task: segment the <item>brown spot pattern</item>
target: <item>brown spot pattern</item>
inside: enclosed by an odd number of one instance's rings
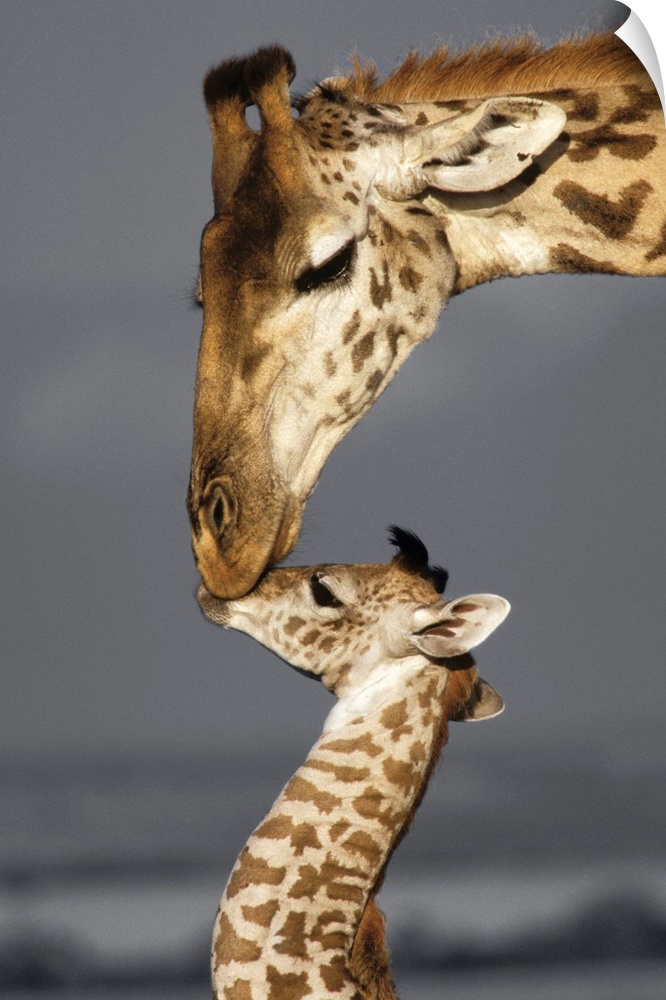
[[[340,909],[335,909],[333,910],[323,910],[319,915],[313,929],[313,932],[320,933],[321,929],[334,922],[341,923],[345,921],[346,915],[344,911]]]
[[[305,912],[290,911],[287,916],[282,926],[277,933],[284,939],[280,942],[275,944],[275,951],[296,958],[306,958],[308,954],[307,941],[305,931]]]
[[[666,221],[664,221],[661,228],[659,240],[651,250],[646,253],[645,257],[646,261],[651,261],[657,259],[658,257],[666,255]]]
[[[408,714],[406,704],[404,700],[390,705],[382,712],[380,719],[380,725],[386,729],[394,731],[404,726],[408,719]]]
[[[311,629],[303,636],[299,640],[299,644],[304,647],[310,646],[314,644],[321,635],[320,631],[317,629]]]
[[[549,259],[554,270],[566,273],[604,273],[608,274],[616,273],[617,269],[610,260],[598,261],[584,254],[570,244],[559,243],[549,251]]]
[[[361,855],[369,864],[375,865],[380,861],[382,854],[382,849],[371,835],[363,831],[357,830],[352,833],[347,839],[342,842],[343,846],[352,853]]]
[[[287,800],[309,802],[313,803],[319,811],[328,814],[343,803],[341,799],[332,793],[318,787],[296,774],[289,782],[285,789],[284,795]]]
[[[337,822],[330,828],[329,835],[332,842],[337,841],[349,828],[351,824],[347,821],[341,820]]]
[[[250,981],[239,979],[234,984],[224,987],[224,996],[225,1000],[253,1000]]]
[[[236,868],[232,874],[226,892],[226,896],[231,899],[249,885],[278,885],[282,883],[286,873],[286,867],[273,867],[264,859],[254,857],[246,847],[241,854]]]
[[[384,798],[382,792],[371,786],[365,789],[363,794],[353,800],[352,805],[358,815],[366,819],[376,820],[388,829],[392,829],[394,825],[394,820],[392,815],[390,809],[384,809]]]
[[[426,688],[418,693],[417,697],[419,705],[423,708],[427,708],[431,706],[437,690],[437,680],[432,677]]]
[[[423,275],[406,265],[399,270],[398,275],[400,283],[405,290],[412,293],[417,293],[423,282]]]
[[[584,222],[593,226],[602,232],[608,238],[619,240],[627,236],[635,224],[648,194],[652,191],[652,187],[646,180],[637,181],[623,189],[618,200],[614,202],[608,196],[594,194],[575,182],[563,181],[558,184],[553,193],[565,207]]]
[[[283,628],[284,633],[288,636],[292,636],[307,623],[303,618],[297,616],[291,616],[284,625]]]
[[[319,883],[325,885],[328,898],[334,900],[346,901],[361,904],[364,898],[364,893],[359,882],[363,884],[368,879],[365,870],[354,868],[347,864],[341,864],[329,853],[322,865],[318,875]]]
[[[310,864],[299,866],[298,873],[298,878],[294,883],[288,894],[290,898],[297,899],[306,898],[313,900],[320,888],[319,873],[317,868]]]
[[[354,313],[350,321],[347,322],[343,328],[342,335],[342,344],[346,345],[355,337],[361,326],[361,316],[358,310],[354,312]]]
[[[426,757],[426,749],[424,745],[417,741],[412,744],[409,751],[410,760],[416,765],[422,764]]]
[[[321,966],[320,973],[323,983],[328,990],[333,993],[340,992],[349,981],[350,977],[343,956],[334,956],[329,964]]]
[[[636,122],[645,122],[649,117],[651,112],[661,110],[661,104],[657,91],[644,91],[636,84],[624,85],[623,89],[628,99],[628,104],[615,110],[610,119],[611,123],[624,124],[630,124]]]
[[[216,968],[230,963],[232,960],[241,963],[256,961],[261,955],[261,949],[257,943],[251,940],[242,938],[238,935],[226,914],[222,912],[219,918],[214,950],[214,963]]]
[[[416,229],[409,229],[405,235],[410,244],[426,257],[430,259],[432,252],[429,243]],[[435,238],[438,238],[438,231],[436,231]]]
[[[599,94],[594,91],[581,91],[573,94],[573,106],[567,112],[567,120],[574,120],[593,121],[597,119],[599,114]],[[552,100],[555,98],[551,97],[546,99]]]
[[[269,986],[268,1000],[301,1000],[311,992],[307,973],[280,973],[278,969],[269,964],[266,975]]]
[[[632,134],[626,134],[618,130],[611,124],[603,124],[595,128],[577,132],[570,129],[570,136],[573,141],[566,154],[575,162],[584,162],[594,159],[604,147],[612,156],[627,160],[633,160],[637,161],[644,158],[655,148],[657,141],[656,137],[650,133]]]
[[[301,856],[306,848],[317,849],[321,849],[322,845],[320,842],[315,829],[310,824],[299,824],[294,827],[290,840],[296,856]]]
[[[366,388],[367,392],[373,395],[377,392],[383,382],[384,374],[380,369],[376,369],[368,378],[366,381]]]
[[[336,780],[345,783],[352,783],[361,781],[367,779],[371,773],[368,767],[359,768],[347,765],[340,764],[315,758],[316,759],[310,759],[305,763],[308,768],[315,769],[325,773],[331,774]]]
[[[369,331],[355,343],[352,352],[352,366],[354,373],[358,373],[364,365],[367,359],[371,357],[374,349],[375,331]]]
[[[383,283],[378,278],[375,268],[370,267],[370,295],[373,305],[379,310],[383,309],[384,302],[392,300],[392,291],[389,273],[388,261],[383,261]]]
[[[393,360],[397,356],[398,348],[398,343],[400,339],[406,332],[404,327],[393,324],[389,324],[387,331],[387,340]]]
[[[254,906],[245,905],[241,908],[243,916],[247,921],[258,925],[265,928],[269,927],[278,909],[279,904],[277,900],[270,900],[265,903]]]
[[[255,835],[261,839],[285,839],[290,836],[293,830],[293,822],[291,817],[278,815],[267,818],[255,831]]]
[[[323,951],[339,951],[346,948],[349,939],[349,935],[343,931],[332,931],[327,933],[323,932],[316,934],[312,933],[311,938],[319,943]]]
[[[412,786],[414,779],[414,773],[412,764],[408,762],[397,760],[389,756],[383,763],[383,769],[385,774],[389,781],[403,789],[406,793]]]
[[[275,816],[269,818],[256,829],[255,834],[258,838],[279,840],[289,838],[292,847],[296,856],[301,856],[306,848],[318,849],[322,846],[317,836],[316,829],[309,824],[295,824],[290,816]]]

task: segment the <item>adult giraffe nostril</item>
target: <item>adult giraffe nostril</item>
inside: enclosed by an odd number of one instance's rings
[[[235,509],[229,489],[218,479],[210,483],[207,490],[203,506],[205,520],[209,531],[219,540],[233,518]]]
[[[189,495],[188,508],[192,525],[191,540],[194,558],[206,588],[219,599],[234,599],[244,596],[253,588],[268,565],[274,564],[286,556],[295,543],[300,523],[300,501],[289,494],[261,467],[260,456],[244,457],[251,476],[252,489],[248,496],[244,492],[248,479],[245,467],[239,472],[220,474],[208,479],[200,490],[196,492],[196,482]],[[260,513],[268,522],[263,530],[256,529]]]
[[[225,509],[225,505],[222,497],[218,495],[213,505],[211,513],[213,522],[219,535],[221,533],[224,525]]]

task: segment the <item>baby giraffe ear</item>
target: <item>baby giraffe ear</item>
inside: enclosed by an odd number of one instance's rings
[[[450,658],[467,652],[485,640],[505,619],[510,609],[509,603],[501,597],[490,594],[477,594],[460,598],[446,604],[438,621],[415,634],[411,634],[411,642],[422,652],[429,656],[437,658]]]
[[[481,721],[495,717],[504,711],[505,705],[503,698],[497,691],[482,678],[478,678],[475,684],[472,698],[451,721]]]

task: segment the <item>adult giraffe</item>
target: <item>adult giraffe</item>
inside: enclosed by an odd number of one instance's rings
[[[250,591],[266,567],[282,559],[297,541],[303,509],[329,453],[379,396],[416,344],[429,336],[448,297],[497,276],[553,272],[666,275],[666,132],[658,94],[640,62],[615,35],[603,33],[543,50],[530,40],[496,42],[455,57],[442,48],[426,59],[411,55],[385,82],[377,83],[374,71],[358,64],[349,77],[328,79],[293,106],[288,87],[295,71],[290,55],[276,46],[211,70],[204,86],[212,131],[215,214],[202,236],[199,296],[205,311],[195,400],[193,457],[188,501],[195,558],[207,589],[229,599]],[[248,104],[258,105],[262,128],[252,132],[243,115]]]

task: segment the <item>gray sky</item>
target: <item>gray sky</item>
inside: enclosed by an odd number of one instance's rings
[[[201,618],[192,595],[197,582],[185,514],[194,376],[201,315],[187,301],[196,274],[199,232],[211,213],[209,136],[199,82],[213,63],[277,40],[291,49],[298,63],[297,90],[333,72],[354,48],[388,70],[411,47],[429,50],[439,41],[475,42],[495,32],[532,28],[549,42],[569,31],[603,26],[618,3],[534,2],[315,2],[114,2],[33,2],[1,4],[0,61],[3,138],[3,239],[0,247],[3,560],[1,750],[5,760],[66,755],[191,752],[307,747],[318,733],[331,698],[244,637],[217,630]],[[508,597],[514,608],[507,622],[479,653],[480,671],[506,696],[507,713],[491,725],[455,736],[463,748],[486,754],[512,746],[529,754],[582,752],[610,763],[663,760],[665,574],[664,541],[664,385],[666,287],[660,279],[549,276],[496,282],[451,301],[432,340],[420,347],[372,412],[333,454],[310,504],[293,562],[386,560],[391,555],[385,528],[391,521],[413,528],[451,573],[450,594],[490,589]]]

